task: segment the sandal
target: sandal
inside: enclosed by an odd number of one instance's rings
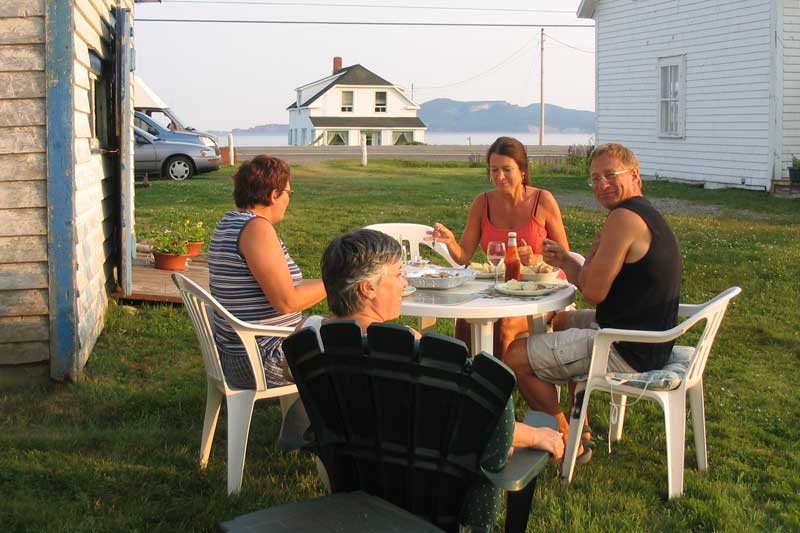
[[[582,444],[583,448],[583,452],[578,455],[575,460],[576,464],[583,465],[589,463],[592,457],[593,453],[593,447],[585,446],[587,445]]]
[[[592,433],[591,429],[588,425],[584,425],[582,432],[581,441],[582,446],[589,449],[594,450],[596,445],[592,438]],[[589,437],[584,438],[587,433]]]

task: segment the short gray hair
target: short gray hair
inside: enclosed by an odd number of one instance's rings
[[[359,229],[335,237],[328,245],[322,256],[321,265],[322,278],[327,294],[327,300],[330,311],[336,316],[348,316],[363,309],[365,303],[358,286],[366,280],[377,285],[385,273],[387,267],[401,260],[402,252],[400,244],[393,238],[382,232],[366,229]]]

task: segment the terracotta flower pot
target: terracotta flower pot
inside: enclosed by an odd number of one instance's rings
[[[198,241],[194,242],[191,241],[187,242],[188,252],[188,257],[196,257],[200,255],[202,246],[204,243],[204,241]]]
[[[186,261],[189,256],[188,254],[173,254],[158,252],[153,253],[155,260],[155,268],[160,269],[174,271],[181,271],[185,269],[186,265]]]

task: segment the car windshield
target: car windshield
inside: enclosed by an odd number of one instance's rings
[[[170,118],[171,122],[173,123],[173,127],[169,129],[173,129],[180,130],[178,129],[192,130],[194,129],[179,117],[175,113],[172,109],[166,109],[164,112],[165,115]]]

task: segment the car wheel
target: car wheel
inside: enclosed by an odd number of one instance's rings
[[[180,181],[191,178],[194,173],[194,169],[192,161],[188,158],[184,156],[175,156],[170,158],[165,165],[165,174],[172,180]]]

